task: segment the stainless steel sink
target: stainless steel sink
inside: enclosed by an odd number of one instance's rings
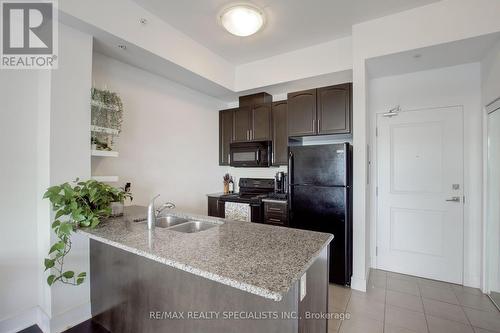
[[[190,220],[176,216],[172,216],[168,215],[170,216],[166,216],[158,217],[156,219],[156,227],[164,228],[168,228],[184,223],[188,222]]]
[[[191,221],[186,223],[185,223],[169,228],[169,230],[186,233],[194,233],[206,230],[217,226],[218,224],[208,222],[198,221]]]

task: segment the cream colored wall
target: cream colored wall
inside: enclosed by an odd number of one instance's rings
[[[119,175],[120,185],[131,181],[135,204],[147,205],[151,197],[157,194],[161,194],[160,202],[167,200],[174,202],[180,210],[196,213],[206,214],[207,208],[206,193],[220,192],[224,168],[218,166],[218,110],[226,107],[219,101],[160,77],[99,54],[94,54],[93,71],[93,80],[96,88],[106,88],[119,94],[124,104],[124,119],[118,147],[120,155],[118,158],[93,158],[93,175]]]

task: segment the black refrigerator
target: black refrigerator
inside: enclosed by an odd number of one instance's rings
[[[350,285],[352,273],[352,146],[347,143],[343,144],[316,145],[312,146],[289,146],[289,212],[290,226],[296,228],[330,233],[335,236],[330,246],[330,257],[329,273],[330,282],[343,285]]]

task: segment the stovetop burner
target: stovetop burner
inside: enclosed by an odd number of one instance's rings
[[[248,203],[260,203],[262,199],[267,197],[271,193],[274,191],[274,179],[240,178],[239,183],[240,193],[229,194],[221,196],[220,200],[226,201]]]

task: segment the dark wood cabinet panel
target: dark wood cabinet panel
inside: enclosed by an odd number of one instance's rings
[[[229,165],[229,153],[230,143],[233,142],[233,121],[234,109],[227,110],[223,110],[219,112],[219,165]]]
[[[321,88],[317,89],[317,113],[318,121],[317,130],[318,134],[343,134],[351,132],[351,84],[343,84],[339,85]]]
[[[288,161],[288,135],[287,112],[287,101],[280,101],[272,103],[272,129],[273,155],[272,164],[276,166],[283,165],[287,165]]]
[[[280,202],[274,201],[276,202],[270,202],[266,201],[264,204],[264,223],[284,226],[288,226],[288,220],[287,203],[286,201]]]
[[[295,136],[316,135],[316,89],[301,91],[288,94],[288,136]]]
[[[208,197],[208,216],[224,218],[225,216],[225,203],[217,198],[218,197]]]
[[[265,92],[260,92],[262,93],[258,93],[239,97],[239,105],[240,107],[247,106],[253,106],[258,104],[271,103],[272,101],[272,96],[269,94]]]
[[[251,115],[252,119],[252,126],[250,129],[251,136],[251,140],[256,141],[264,141],[271,140],[271,103],[266,103],[264,104],[253,106]]]
[[[251,112],[251,107],[241,107],[234,110],[234,142],[240,142],[249,141],[250,139]]]

